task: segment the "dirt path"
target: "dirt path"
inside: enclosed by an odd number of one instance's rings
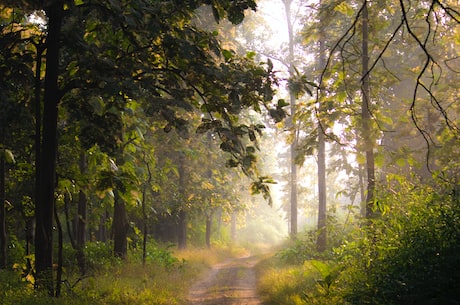
[[[221,264],[216,265],[204,278],[193,285],[190,290],[188,300],[190,305],[260,305],[262,304],[257,294],[256,287],[257,282],[254,267],[259,260],[257,257],[244,257],[231,260]]]

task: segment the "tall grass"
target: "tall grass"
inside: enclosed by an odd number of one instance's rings
[[[307,305],[322,304],[319,300],[327,296],[335,278],[334,271],[326,267],[327,265],[315,260],[308,260],[301,264],[297,262],[286,261],[282,256],[278,255],[269,258],[260,262],[257,267],[259,278],[258,289],[265,305]]]
[[[32,282],[27,280],[19,271],[12,271],[0,270],[0,304],[5,305],[68,305],[119,305],[123,304],[136,305],[173,305],[186,304],[188,289],[196,278],[215,264],[229,255],[238,255],[227,248],[211,250],[205,249],[191,249],[183,251],[178,251],[169,246],[163,247],[153,243],[148,246],[146,263],[142,265],[142,254],[140,250],[131,249],[127,261],[122,261],[111,257],[106,244],[88,244],[87,258],[90,272],[87,276],[80,278],[77,269],[72,261],[72,252],[68,249],[67,255],[62,296],[56,299],[34,290]]]

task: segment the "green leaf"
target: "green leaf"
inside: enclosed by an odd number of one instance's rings
[[[283,107],[291,105],[289,103],[284,100],[286,99],[279,99],[277,103],[277,109],[279,109]]]
[[[406,165],[406,160],[402,158],[398,158],[396,161],[396,164],[400,167],[405,167]]]
[[[312,260],[308,262],[320,273],[323,278],[325,278],[330,274],[331,270],[331,268],[325,263],[321,261],[317,260]]]
[[[343,2],[336,6],[335,9],[337,11],[347,16],[353,16],[354,12],[354,10],[353,8],[350,4],[345,1],[343,1]]]
[[[361,154],[357,154],[356,157],[356,161],[360,164],[364,164],[366,163],[366,159],[365,155]]]
[[[7,149],[4,149],[3,151],[3,155],[5,159],[6,162],[12,164],[16,163],[15,162],[15,158],[14,155],[11,150]]]
[[[250,51],[246,53],[246,57],[251,60],[253,60],[255,57],[256,56],[256,52],[252,51]]]
[[[223,48],[222,53],[225,59],[225,61],[228,61],[234,57],[234,56],[233,52],[229,50],[224,49]]]
[[[375,154],[375,163],[376,167],[382,167],[384,164],[385,159],[384,154],[380,153],[376,153],[378,154]]]
[[[77,73],[79,69],[78,62],[76,61],[72,61],[72,63],[71,61],[67,67],[67,71],[69,72],[69,76],[73,76]]]

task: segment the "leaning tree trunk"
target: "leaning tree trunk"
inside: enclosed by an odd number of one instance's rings
[[[373,148],[371,119],[370,106],[369,70],[368,43],[368,10],[367,1],[365,1],[362,12],[362,94],[363,98],[362,107],[362,119],[363,137],[366,159],[367,180],[366,213],[366,217],[370,218],[373,212],[372,207],[374,198],[375,180],[375,169]]]
[[[51,1],[50,6],[44,9],[48,18],[48,33],[46,41],[46,65],[43,122],[43,137],[41,145],[41,151],[39,181],[39,196],[36,201],[35,211],[36,223],[35,246],[36,287],[42,289],[47,289],[50,295],[54,295],[53,276],[52,268],[53,264],[53,237],[52,239],[53,226],[54,196],[55,186],[57,147],[57,136],[58,104],[60,97],[58,85],[59,61],[59,40],[61,32],[61,25],[64,12],[62,0]]]

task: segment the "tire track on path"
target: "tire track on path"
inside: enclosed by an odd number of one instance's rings
[[[257,293],[257,281],[254,266],[258,263],[259,258],[253,256],[249,256],[230,260],[220,264],[215,265],[205,277],[194,284],[189,291],[188,302],[189,305],[260,305],[262,304]]]

